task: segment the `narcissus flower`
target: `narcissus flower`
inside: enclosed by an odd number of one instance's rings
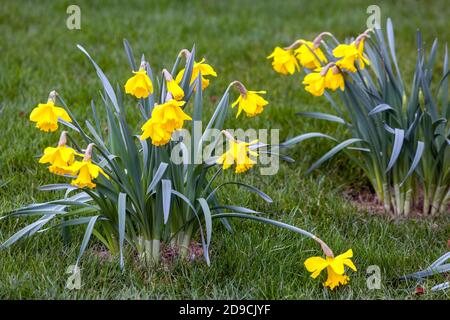
[[[353,252],[351,248],[348,251],[336,257],[327,257],[324,259],[321,257],[311,257],[307,259],[304,263],[307,270],[312,273],[311,276],[313,279],[317,278],[323,269],[327,269],[328,276],[325,282],[323,282],[323,285],[333,290],[336,287],[340,285],[344,285],[348,283],[349,277],[345,275],[345,266],[349,267],[356,272],[357,270],[350,258],[354,257],[353,256]]]
[[[273,58],[272,65],[274,70],[279,73],[286,75],[288,74],[292,74],[296,71],[301,71],[297,60],[295,57],[294,53],[292,49],[287,50],[280,47],[276,47],[272,53],[272,54],[267,57],[269,59]]]
[[[109,179],[109,177],[102,168],[92,162],[91,158],[92,156],[92,152],[93,144],[89,144],[86,150],[84,159],[81,161],[75,161],[70,167],[72,174],[77,175],[77,178],[71,182],[71,184],[80,188],[88,187],[89,188],[95,188],[96,184],[92,180],[97,178],[101,174],[105,176],[105,177]]]
[[[370,65],[370,61],[364,57],[363,53],[364,49],[364,41],[362,38],[357,45],[356,41],[350,44],[339,44],[333,51],[333,55],[337,58],[341,58],[336,63],[337,66],[350,72],[356,72],[355,62],[358,61],[360,69],[364,69],[366,65]]]
[[[184,92],[182,88],[177,84],[175,80],[174,81],[173,79],[166,82],[167,84],[167,88],[168,92],[170,92],[175,100],[182,100],[184,97]]]
[[[305,86],[305,90],[315,96],[319,96],[323,95],[325,89],[330,89],[334,91],[339,88],[343,91],[345,87],[344,77],[340,70],[334,64],[330,64],[322,68],[317,69],[313,72],[305,76],[303,83]]]
[[[245,90],[247,91],[241,93],[237,99],[232,105],[232,109],[238,104],[238,110],[236,118],[240,115],[243,110],[248,117],[253,117],[261,113],[266,105],[269,102],[259,95],[262,94],[266,94],[266,91],[249,91]]]
[[[313,42],[309,41],[301,40],[302,44],[295,50],[295,55],[298,60],[303,67],[313,70],[313,69],[320,68],[323,64],[327,62],[327,60],[324,54],[320,48],[314,48]]]
[[[185,120],[192,120],[192,118],[185,113],[181,108],[185,103],[184,101],[177,101],[171,98],[168,102],[154,107],[151,117],[141,128],[143,132],[140,139],[144,140],[150,137],[152,140],[152,144],[158,146],[163,145],[169,142],[172,134],[174,131],[182,128]]]
[[[58,118],[68,122],[73,122],[66,110],[60,107],[55,106],[56,92],[52,91],[49,96],[48,102],[43,104],[38,104],[38,106],[31,111],[30,118],[31,122],[36,122],[36,127],[43,131],[48,132],[55,132],[58,128]]]
[[[323,95],[325,88],[325,76],[324,76],[319,72],[311,72],[305,76],[302,83],[305,85],[305,90],[315,96],[319,96]]]
[[[39,163],[46,164],[44,163],[49,163],[50,165],[48,168],[50,172],[61,175],[68,174],[72,174],[73,170],[69,167],[74,163],[75,159],[75,155],[79,155],[74,149],[66,146],[66,133],[64,130],[61,135],[60,140],[57,147],[47,147],[44,151],[44,155],[39,159]]]
[[[128,79],[125,85],[125,90],[127,94],[131,94],[138,98],[145,98],[149,96],[149,95],[153,93],[153,85],[145,69],[145,62],[142,62],[139,71],[132,71],[135,75]]]
[[[325,76],[325,87],[334,91],[340,88],[341,91],[344,91],[345,85],[344,78],[342,73],[337,66],[333,66],[329,68],[328,68],[327,72]]]
[[[200,73],[201,73],[202,79],[202,90],[206,89],[209,85],[209,80],[204,76],[212,76],[217,77],[217,73],[216,72],[211,65],[205,63],[205,59],[204,58],[199,62],[194,62],[194,64],[192,70],[192,74],[190,82],[191,86],[197,78],[199,74]],[[185,70],[185,68],[182,68],[177,75],[175,80],[177,83],[181,83]]]
[[[250,150],[249,146],[256,143],[257,139],[251,142],[236,141],[233,139],[229,139],[230,144],[230,148],[216,160],[216,164],[222,164],[224,170],[229,169],[234,163],[236,166],[235,173],[242,173],[248,170],[253,167],[257,162],[248,156],[258,157],[258,153],[254,151]]]

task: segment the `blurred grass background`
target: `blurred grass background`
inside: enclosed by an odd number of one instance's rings
[[[215,97],[220,96],[232,80],[239,79],[251,90],[267,90],[270,104],[261,116],[250,119],[229,117],[227,127],[280,128],[280,139],[311,131],[323,131],[341,137],[346,134],[335,124],[296,118],[295,112],[308,110],[323,111],[330,109],[324,98],[313,98],[302,89],[300,74],[285,77],[275,73],[266,57],[276,45],[284,46],[299,38],[311,39],[321,31],[330,31],[342,40],[366,30],[367,6],[375,3],[380,7],[383,26],[387,17],[393,18],[401,67],[409,77],[415,61],[415,30],[421,28],[427,46],[438,36],[441,44],[439,54],[443,54],[442,44],[449,41],[449,4],[447,0],[423,1],[362,1],[350,0],[328,1],[120,1],[76,1],[81,10],[81,30],[68,30],[66,8],[74,1],[23,1],[3,0],[0,9],[0,118],[0,184],[7,182],[0,190],[0,213],[28,203],[53,198],[52,194],[39,192],[36,186],[59,181],[34,159],[48,145],[57,143],[58,134],[42,134],[28,119],[29,113],[37,103],[45,101],[49,92],[54,89],[60,93],[80,120],[90,117],[90,99],[97,100],[101,86],[93,68],[75,44],[84,46],[113,83],[123,84],[131,74],[121,40],[128,38],[136,56],[144,53],[155,71],[171,67],[179,50],[196,45],[198,58],[203,55],[220,76],[212,81],[205,95],[210,98],[204,108],[212,110]],[[168,268],[142,269],[129,257],[125,272],[119,270],[117,261],[102,261],[94,249],[83,258],[81,291],[70,291],[64,288],[67,277],[65,270],[75,259],[82,230],[75,234],[74,246],[64,247],[58,231],[36,236],[0,253],[0,298],[235,298],[286,299],[411,298],[412,283],[398,283],[397,276],[426,267],[445,251],[450,232],[448,216],[435,221],[419,219],[394,222],[358,209],[341,195],[349,188],[360,190],[368,185],[358,170],[342,155],[307,176],[303,175],[309,165],[331,146],[327,141],[314,140],[291,149],[289,153],[297,162],[293,164],[282,164],[278,175],[262,177],[256,171],[237,177],[228,172],[223,179],[244,179],[268,193],[275,200],[273,205],[263,204],[256,198],[231,188],[223,195],[224,201],[261,210],[276,218],[317,233],[338,253],[353,247],[358,272],[351,275],[351,285],[333,292],[325,291],[319,281],[311,279],[302,263],[308,256],[321,254],[315,244],[290,233],[251,222],[234,221],[235,234],[229,234],[217,223],[212,246],[212,265],[209,269],[202,261],[192,264],[179,262]],[[380,266],[382,273],[382,290],[367,290],[365,268],[374,264]],[[0,242],[4,240],[25,222],[15,220],[0,220]],[[448,292],[439,294],[428,294],[420,298],[448,298]],[[430,280],[430,286],[444,280],[440,277]],[[130,109],[136,107],[129,98]]]

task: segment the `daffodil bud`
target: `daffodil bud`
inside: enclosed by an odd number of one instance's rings
[[[95,144],[94,143],[90,143],[87,147],[85,151],[84,157],[83,161],[87,161],[91,160],[92,156],[93,148]]]
[[[51,103],[55,104],[56,102],[56,100],[57,92],[54,90],[50,92],[48,97],[48,101],[47,103],[53,102]]]
[[[67,131],[62,131],[58,144],[58,147],[61,147],[66,145],[67,143]]]

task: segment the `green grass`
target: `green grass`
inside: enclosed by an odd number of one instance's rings
[[[170,67],[179,49],[197,44],[198,55],[205,56],[220,76],[213,80],[206,94],[210,97],[221,95],[229,82],[238,79],[254,90],[268,89],[269,106],[261,116],[251,120],[229,118],[228,127],[280,128],[280,138],[311,131],[329,132],[337,136],[345,135],[336,125],[296,118],[293,113],[304,110],[324,111],[329,109],[325,99],[313,99],[302,89],[299,76],[283,77],[275,73],[266,57],[276,45],[286,45],[298,37],[309,39],[321,31],[332,31],[340,40],[365,30],[366,8],[374,1],[198,1],[191,3],[179,1],[128,1],[76,2],[81,8],[81,30],[67,30],[65,24],[68,1],[42,1],[38,2],[3,1],[0,13],[0,107],[4,107],[0,120],[0,183],[9,182],[0,189],[0,213],[31,202],[50,199],[53,195],[37,191],[37,186],[58,181],[34,159],[47,145],[56,143],[57,134],[42,134],[28,120],[29,111],[38,103],[45,100],[50,90],[57,89],[80,119],[89,116],[90,98],[98,99],[100,84],[92,67],[75,45],[82,43],[112,81],[123,84],[130,74],[122,43],[124,37],[130,41],[136,54],[143,52],[154,68]],[[117,259],[110,262],[101,260],[91,246],[82,261],[82,289],[76,292],[65,289],[67,267],[75,261],[83,230],[74,233],[74,244],[64,248],[59,231],[39,234],[0,253],[0,298],[137,298],[141,299],[180,298],[342,299],[415,298],[410,289],[415,283],[401,283],[396,280],[400,275],[424,268],[446,251],[450,227],[448,216],[434,220],[414,219],[396,222],[358,210],[341,195],[349,185],[359,189],[367,184],[359,171],[342,155],[305,178],[304,172],[311,163],[331,146],[318,139],[289,150],[297,163],[283,164],[276,176],[260,177],[256,171],[242,177],[273,197],[274,204],[264,205],[252,195],[243,195],[232,188],[221,194],[226,202],[243,205],[267,212],[269,216],[319,234],[338,253],[353,248],[358,272],[351,274],[351,284],[333,292],[323,290],[319,281],[311,279],[302,262],[308,257],[321,254],[316,244],[292,233],[252,222],[234,220],[235,234],[229,234],[217,223],[212,245],[212,264],[209,269],[203,261],[192,263],[178,262],[168,268],[147,269],[139,266],[129,254],[124,273],[119,268]],[[410,72],[413,68],[415,53],[415,30],[420,27],[429,46],[436,35],[443,43],[449,41],[448,18],[450,11],[447,1],[397,1],[379,3],[383,21],[389,16],[393,19],[402,68]],[[382,290],[367,290],[365,271],[369,265],[379,265],[382,272]],[[0,220],[0,242],[5,240],[26,221]],[[420,298],[449,298],[448,292],[428,294]],[[443,282],[443,277],[434,277],[427,285]],[[234,178],[230,172],[224,179]]]

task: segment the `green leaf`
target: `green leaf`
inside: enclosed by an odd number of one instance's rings
[[[313,138],[320,137],[329,139],[334,141],[338,141],[336,139],[328,135],[322,133],[314,132],[313,133],[309,133],[300,135],[290,139],[280,144],[280,147],[289,147],[293,145],[301,142],[308,139]]]
[[[268,195],[257,188],[253,186],[244,183],[238,182],[226,182],[221,184],[217,187],[207,196],[206,200],[209,200],[217,191],[217,190],[226,185],[233,184],[243,187],[255,193],[261,197],[264,200],[269,203],[272,203],[273,201]]]
[[[161,162],[157,170],[154,175],[152,180],[147,189],[147,194],[152,192],[161,179],[165,172],[168,166],[168,164],[163,162]]]
[[[204,198],[201,198],[197,199],[201,206],[204,214],[206,231],[206,242],[207,248],[209,248],[212,232],[212,225],[211,212],[209,206],[207,202]]]
[[[308,174],[312,171],[318,167],[324,162],[326,161],[332,157],[340,151],[344,149],[348,146],[354,143],[358,142],[362,142],[364,140],[357,138],[353,138],[346,140],[343,142],[334,147],[323,156],[316,162],[307,170],[306,174]]]
[[[408,171],[408,172],[403,180],[400,185],[401,187],[405,182],[408,178],[409,178],[416,168],[420,161],[424,150],[424,142],[420,141],[418,141],[416,152],[412,163]]]
[[[170,211],[171,197],[172,184],[171,180],[165,179],[162,180],[162,194],[163,204],[164,224],[166,224],[167,223]]]
[[[121,192],[118,197],[118,223],[119,239],[120,261],[120,268],[123,269],[124,265],[123,249],[123,245],[125,237],[125,231],[126,209],[126,194]]]
[[[89,241],[92,234],[93,229],[97,220],[99,216],[97,216],[99,215],[91,217],[91,218],[86,229],[83,239],[80,249],[78,257],[77,256],[76,266],[78,266],[81,258],[87,246]]]
[[[386,172],[387,172],[393,167],[397,160],[400,154],[403,145],[404,137],[404,130],[396,128],[394,130],[395,139],[394,137],[394,143],[390,159],[387,167],[385,171]]]
[[[295,113],[299,116],[317,119],[340,123],[346,125],[347,125],[346,121],[343,119],[337,116],[329,114],[317,112],[297,112],[299,113]]]

